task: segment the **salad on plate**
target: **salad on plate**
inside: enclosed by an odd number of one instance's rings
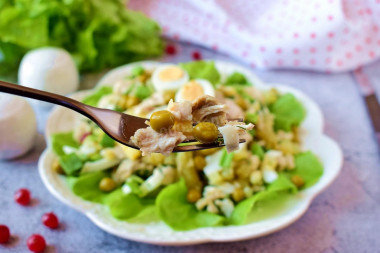
[[[78,116],[72,131],[52,134],[50,144],[57,157],[52,169],[64,177],[74,194],[86,200],[105,205],[114,218],[131,223],[163,221],[174,230],[188,230],[204,227],[246,224],[248,215],[258,206],[272,208],[274,204],[316,183],[323,174],[323,168],[320,161],[312,152],[302,149],[302,130],[299,126],[305,117],[306,112],[301,102],[291,93],[281,94],[277,89],[259,89],[241,73],[236,72],[226,76],[218,71],[212,61],[196,61],[177,64],[163,64],[155,68],[136,67],[127,75],[114,83],[99,87],[81,101],[86,104],[118,111],[150,119],[149,126],[142,134],[137,132],[132,139],[142,150],[137,150],[117,143],[92,122],[86,118]],[[171,153],[174,146],[186,139],[195,139],[203,144],[217,141],[222,135],[227,148],[208,149],[193,152]],[[239,138],[244,138],[247,142],[239,144]],[[234,121],[243,118],[244,122]]]

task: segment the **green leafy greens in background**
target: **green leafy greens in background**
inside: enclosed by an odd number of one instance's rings
[[[37,1],[15,0],[2,0],[0,4],[0,56],[0,67],[7,67],[8,72],[12,66],[16,70],[19,62],[24,54],[29,50],[45,46],[52,46],[65,48],[71,53],[81,71],[95,71],[152,56],[159,56],[163,51],[163,43],[160,37],[160,28],[156,23],[140,13],[128,10],[125,5],[125,1],[119,0],[41,0]]]

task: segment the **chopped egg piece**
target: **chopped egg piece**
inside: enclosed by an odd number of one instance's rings
[[[152,82],[154,87],[157,91],[168,90],[177,90],[183,85],[188,82],[189,78],[189,77],[187,72],[181,68],[175,65],[163,65],[165,66],[158,67],[153,73],[152,78]]]
[[[215,96],[215,91],[212,85],[209,81],[202,79],[196,79],[188,82],[182,86],[176,94],[175,99],[177,102],[187,100],[192,101],[202,96],[206,95]]]

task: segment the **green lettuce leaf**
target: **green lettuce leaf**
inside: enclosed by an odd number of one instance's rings
[[[144,85],[139,85],[138,87],[137,85],[134,95],[141,100],[145,99],[151,96],[153,92],[148,86]]]
[[[233,73],[227,77],[225,84],[226,85],[237,85],[250,86],[251,84],[249,83],[244,75],[238,72],[235,72]]]
[[[79,147],[79,143],[73,138],[73,132],[68,132],[66,133],[57,133],[52,135],[50,140],[52,149],[58,156],[62,156],[66,154],[64,152],[63,150],[63,146],[68,146],[76,148]]]
[[[220,75],[213,61],[192,61],[194,62],[180,63],[179,65],[188,72],[189,75],[191,79],[205,79],[209,81],[213,84],[217,84],[218,83],[220,79]]]
[[[128,222],[133,223],[137,223],[144,224],[154,222],[159,222],[160,220],[160,218],[158,216],[155,205],[151,205],[147,206],[143,209],[135,216],[129,219],[128,218]]]
[[[276,102],[273,103],[270,107],[271,112],[275,115],[275,129],[279,130],[290,131],[293,126],[298,126],[306,116],[306,112],[302,104],[291,94],[287,93],[279,98]]]
[[[100,144],[104,147],[114,147],[116,143],[117,142],[108,135],[104,133],[104,134],[101,140]]]
[[[73,175],[78,173],[82,167],[83,165],[83,161],[74,153],[70,153],[72,154],[65,155],[60,157],[59,162],[66,175],[72,176]]]
[[[124,194],[120,187],[108,195],[104,201],[105,205],[109,208],[111,215],[117,219],[122,220],[127,220],[135,217],[141,213],[145,209],[154,206],[154,199],[143,199],[132,193],[128,194]]]
[[[225,222],[225,218],[219,215],[204,211],[198,211],[194,205],[188,202],[186,198],[187,190],[186,185],[184,180],[181,180],[178,182],[168,186],[161,191],[158,196],[156,200],[156,205],[158,214],[161,219],[170,227],[175,230],[189,230],[198,228],[203,227],[220,226]]]
[[[125,95],[131,95],[136,97],[140,99],[141,100],[143,100],[149,97],[154,93],[154,89],[153,88],[141,83],[133,83],[127,90],[125,93]]]
[[[251,153],[254,155],[258,156],[260,159],[261,161],[264,157],[264,150],[262,146],[257,143],[253,143],[251,146]]]
[[[267,189],[252,196],[244,200],[237,205],[236,206],[231,216],[228,221],[229,224],[238,225],[244,224],[249,214],[255,206],[257,202],[262,201],[266,201],[278,198],[279,194],[286,193],[293,193],[297,192],[297,188],[284,174],[280,173],[278,178],[271,184],[267,188]]]
[[[103,86],[99,88],[95,91],[95,92],[85,97],[82,101],[84,103],[91,106],[95,106],[95,108],[102,97],[111,93],[112,93],[112,87],[107,86]]]
[[[129,186],[132,193],[138,196],[142,196],[143,194],[143,193],[140,187],[143,182],[144,184],[144,179],[136,175],[132,175],[127,179],[125,184]]]
[[[219,163],[220,166],[225,169],[231,168],[232,158],[233,160],[234,153],[227,153],[227,150],[225,149],[223,149],[223,153]]]
[[[99,189],[99,184],[102,179],[109,176],[107,172],[99,171],[97,172],[84,174],[78,177],[67,177],[67,182],[74,194],[86,200],[99,203],[102,203],[107,194]]]
[[[258,119],[258,114],[256,113],[247,113],[246,112],[245,117],[246,122],[256,124]]]
[[[130,77],[129,75],[128,78],[132,79],[143,74],[145,71],[145,69],[141,66],[137,66],[133,68],[131,72],[131,73]]]
[[[305,186],[304,184],[303,189],[311,186],[317,182],[322,175],[323,173],[323,167],[321,163],[318,159],[312,152],[308,151],[297,155],[295,158],[295,169],[287,172],[285,173],[289,176],[295,175],[299,175],[305,182]]]

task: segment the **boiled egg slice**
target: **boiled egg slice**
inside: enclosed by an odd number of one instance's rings
[[[206,95],[215,96],[215,91],[211,83],[208,81],[204,79],[196,79],[188,82],[181,87],[176,94],[175,99],[178,103],[180,101],[187,100],[192,101],[201,96]]]
[[[157,91],[168,90],[177,90],[186,83],[188,82],[189,78],[189,76],[187,72],[178,66],[174,65],[165,65],[158,67],[153,73],[152,78],[152,82],[154,87]]]

